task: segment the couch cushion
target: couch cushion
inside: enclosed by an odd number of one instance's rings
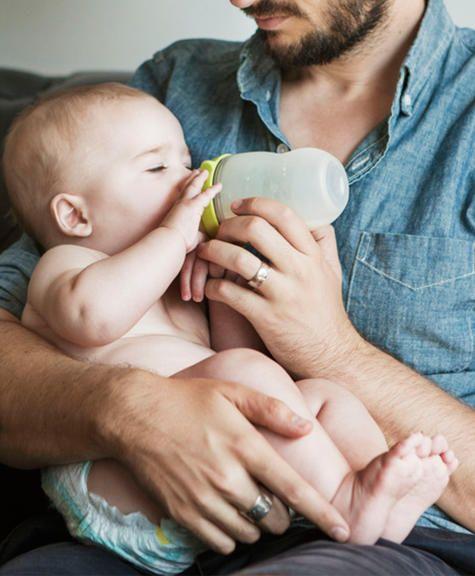
[[[34,101],[37,96],[56,90],[83,84],[92,84],[110,81],[127,82],[131,76],[128,72],[90,72],[78,73],[63,77],[48,77],[17,70],[0,68],[0,150],[3,150],[4,139],[15,116],[25,107]],[[0,175],[0,252],[4,249],[18,237],[20,232],[9,209],[8,197],[2,175]]]

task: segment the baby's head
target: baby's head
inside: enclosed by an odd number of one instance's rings
[[[126,248],[157,226],[175,202],[191,170],[191,159],[180,124],[170,111],[149,95],[121,84],[110,83],[71,89],[50,95],[24,111],[15,121],[6,140],[3,161],[5,179],[13,208],[24,228],[46,248],[63,243],[76,243],[111,254]]]

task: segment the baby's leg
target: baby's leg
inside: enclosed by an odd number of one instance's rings
[[[231,349],[217,354],[180,372],[179,377],[196,378],[217,378],[242,384],[282,401],[299,415],[309,420],[314,420],[301,393],[287,372],[275,362],[261,353],[248,349]],[[340,483],[350,470],[349,465],[318,421],[315,422],[312,432],[300,439],[290,440],[264,429],[260,430],[284,458],[312,485],[318,487],[319,492],[329,501],[333,498]]]
[[[337,383],[324,379],[307,379],[296,382],[297,386],[302,394],[312,415],[318,420],[348,462],[352,470],[356,471],[366,467],[373,458],[387,451],[388,447],[382,432],[364,405],[358,398]]]
[[[350,464],[353,470],[374,469],[370,462],[388,450],[383,434],[364,406],[356,397],[334,382],[321,379],[308,379],[296,383],[306,400],[310,410],[320,422]],[[440,436],[431,438],[418,434],[408,441],[399,444],[392,454],[398,459],[409,443],[413,445],[411,458],[416,457],[419,461],[422,472],[420,479],[409,492],[395,503],[388,516],[386,525],[381,537],[397,542],[402,542],[415,524],[424,510],[437,501],[448,482],[450,474],[457,468],[458,461],[448,448],[447,440]],[[388,464],[391,460],[391,455],[376,460],[376,462],[386,460]]]
[[[302,395],[288,374],[276,363],[261,353],[248,349],[232,349],[214,355],[177,373],[173,377],[190,378],[217,378],[240,383],[283,401],[298,414],[309,420],[313,420],[313,416],[309,411]],[[312,432],[301,439],[292,441],[265,430],[261,431],[289,463],[311,484],[318,487],[320,493],[330,501],[342,480],[351,469],[317,421]],[[112,460],[104,460],[93,463],[88,479],[88,490],[101,497],[124,514],[138,511],[145,515],[151,522],[158,524],[164,512],[141,489],[127,470],[120,464]],[[315,457],[326,465],[315,465]]]
[[[125,515],[136,512],[140,512],[146,516],[150,522],[159,525],[161,518],[166,515],[160,505],[154,501],[140,488],[131,474],[124,466],[117,461],[110,459],[95,461],[91,466],[87,481],[88,490],[93,493],[105,499],[109,505],[116,507],[121,513]]]
[[[314,410],[310,411],[299,388],[279,365],[263,355],[252,350],[235,349],[223,352],[185,370],[179,375],[186,377],[217,377],[243,384],[281,400],[301,416],[314,419],[314,429],[308,436],[295,440],[288,440],[265,430],[261,431],[275,447],[298,472],[324,496],[330,500],[349,522],[352,542],[371,544],[375,542],[387,528],[391,511],[402,501],[415,486],[422,473],[422,466],[417,451],[427,439],[421,435],[415,435],[398,444],[388,452],[383,436],[367,412],[357,399],[339,389],[339,401],[347,405],[343,408],[339,407],[335,397],[336,385],[332,393],[329,382],[324,393],[322,382],[320,387],[325,398],[318,398],[318,392],[310,394],[311,382],[301,383],[302,390],[307,389],[307,397]],[[355,449],[351,459],[359,472],[353,471],[315,415],[318,411],[328,426],[334,431],[343,452],[349,455]],[[341,433],[331,419],[342,418],[341,424],[350,426]],[[354,437],[348,438],[349,433],[353,433]],[[355,421],[352,430],[351,419]]]
[[[310,411],[300,389],[279,365],[264,355],[249,349],[232,349],[215,355],[181,372],[181,377],[201,377],[220,378],[240,383],[283,401],[298,414],[314,422],[313,432],[299,439],[289,440],[263,429],[262,433],[285,459],[313,486],[341,512],[349,524],[351,532],[350,541],[367,544],[374,543],[381,535],[386,526],[389,513],[395,503],[413,487],[414,462],[407,463],[395,454],[390,454],[383,463],[379,456],[359,473],[355,473],[324,429],[315,415],[323,409],[330,393],[322,401],[315,392],[311,399],[312,411]],[[370,422],[369,435],[376,430],[376,439],[372,447],[374,457],[385,451],[386,447],[377,428]],[[351,447],[348,440],[341,435],[339,439],[349,454]],[[365,412],[361,409],[360,418],[363,428],[367,425]],[[364,466],[367,462],[361,452],[357,458]],[[361,440],[366,442],[371,439],[360,434]],[[348,419],[351,415],[347,412],[344,416]]]

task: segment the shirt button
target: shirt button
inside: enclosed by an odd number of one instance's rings
[[[406,111],[410,111],[412,107],[412,98],[410,94],[405,94],[403,98],[403,105]]]
[[[276,152],[280,154],[283,153],[285,153],[289,151],[289,147],[283,143],[280,143],[276,148]]]

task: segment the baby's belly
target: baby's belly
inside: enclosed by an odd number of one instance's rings
[[[94,362],[110,364],[126,364],[155,372],[163,376],[169,376],[197,363],[214,354],[213,350],[200,344],[172,335],[144,335],[140,336],[123,337],[114,343],[98,348],[81,351],[85,354],[84,359]]]

